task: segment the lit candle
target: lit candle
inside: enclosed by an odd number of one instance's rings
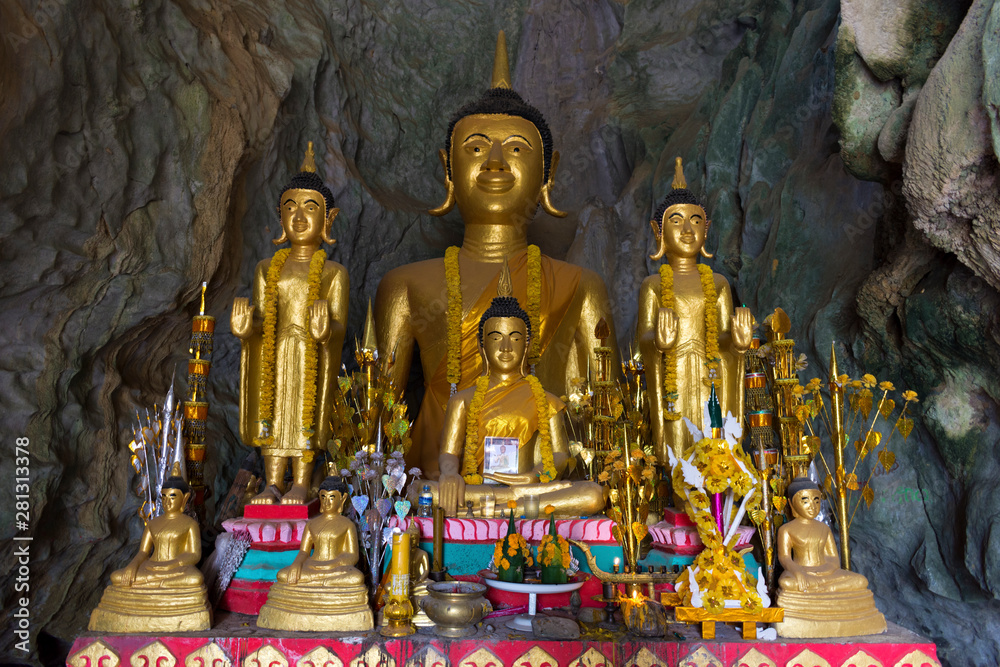
[[[620,560],[617,556],[613,561],[612,572],[614,574],[618,574],[619,572],[620,564]]]

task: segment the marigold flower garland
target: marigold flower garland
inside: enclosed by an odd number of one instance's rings
[[[259,421],[263,427],[254,441],[255,446],[268,446],[274,443],[274,435],[271,429],[274,413],[277,323],[277,288],[282,269],[290,254],[290,249],[286,248],[276,252],[270,263],[265,280],[264,299],[264,319],[262,331],[261,388],[260,392]],[[303,385],[302,418],[302,431],[311,436],[315,413],[317,364],[318,358],[315,342],[306,343]],[[308,287],[307,298],[309,303],[315,302],[319,297],[320,282],[327,255],[323,250],[317,250],[310,260],[307,282]]]
[[[481,412],[489,382],[489,377],[484,375],[477,379],[476,389],[468,409],[467,418],[463,473],[467,484],[483,484],[483,477],[478,472],[479,425]],[[551,411],[544,389],[538,379],[533,376],[524,377],[531,387],[536,406],[538,435],[537,444],[541,452],[543,470],[538,478],[542,483],[554,480],[556,476],[549,419]]]
[[[714,276],[710,266],[703,264],[697,264],[704,298],[705,323],[706,337],[705,348],[706,364],[710,381],[714,381],[717,376],[718,367],[720,359],[718,337],[718,315],[716,307],[717,294],[714,283]],[[677,383],[677,361],[676,346],[664,352],[664,397],[667,402],[664,418],[671,421],[679,420],[682,415],[675,409],[678,396]],[[675,306],[673,271],[669,263],[663,263],[659,270],[661,286],[661,308],[674,310]]]
[[[451,246],[446,251],[444,260],[447,300],[447,381],[456,388],[462,377],[461,370],[462,300],[459,260],[459,246]],[[540,355],[540,312],[541,290],[541,250],[535,245],[529,245],[527,249],[527,302],[526,307],[532,327],[533,335],[528,354],[529,364],[536,364]]]

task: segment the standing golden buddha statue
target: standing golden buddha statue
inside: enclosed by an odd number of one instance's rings
[[[649,276],[640,287],[637,334],[646,374],[653,438],[658,459],[666,462],[670,449],[678,459],[694,444],[682,417],[689,419],[705,433],[709,424],[703,424],[704,407],[714,383],[723,414],[730,412],[742,422],[744,354],[752,341],[753,317],[747,308],[733,308],[730,285],[724,276],[714,273],[708,265],[698,263],[698,255],[711,258],[704,247],[710,223],[703,207],[686,187],[681,161],[677,157],[672,190],[660,205],[650,223],[659,247],[651,259],[668,258],[657,275]]]
[[[594,272],[541,255],[537,246],[527,244],[527,228],[539,206],[555,217],[566,216],[552,205],[550,196],[560,155],[552,149],[552,137],[541,113],[511,89],[504,33],[498,34],[492,85],[479,99],[461,108],[452,121],[440,157],[444,168],[448,199],[430,214],[444,215],[457,205],[464,222],[463,246],[449,248],[444,258],[412,263],[388,272],[379,285],[374,305],[381,355],[395,354],[394,380],[406,384],[415,345],[419,346],[426,393],[412,431],[413,445],[408,456],[411,464],[420,465],[431,480],[438,477],[438,437],[444,424],[444,413],[450,394],[471,386],[483,370],[477,343],[477,327],[496,290],[501,264],[507,261],[512,276],[513,292],[526,306],[536,336],[527,356],[536,376],[558,395],[564,394],[572,377],[585,376],[596,342],[591,334],[602,317],[611,324],[610,304],[603,280]]]
[[[175,463],[171,475],[163,483],[161,489],[162,515],[151,518],[143,530],[138,553],[126,567],[111,574],[111,585],[106,588],[98,606],[92,613],[87,629],[98,632],[142,633],[182,632],[208,630],[211,625],[211,610],[203,577],[197,566],[201,556],[201,537],[197,521],[182,513],[191,495],[191,488],[181,476],[180,463]]]
[[[257,264],[253,284],[253,304],[246,298],[234,299],[231,321],[232,331],[242,342],[240,398],[241,437],[245,443],[261,447],[265,470],[265,490],[250,501],[255,504],[301,504],[308,501],[315,453],[322,450],[331,434],[330,415],[347,319],[349,282],[345,267],[327,259],[320,242],[335,243],[329,236],[329,228],[340,209],[335,208],[332,194],[317,174],[311,141],[300,171],[281,192],[278,209],[283,233],[275,242],[276,246],[289,241],[292,246]],[[285,472],[291,460],[293,483],[289,490],[283,491]]]

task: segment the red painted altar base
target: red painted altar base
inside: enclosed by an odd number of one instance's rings
[[[76,667],[125,667],[129,665],[172,665],[188,667],[311,667],[325,665],[329,667],[489,667],[715,667],[940,667],[933,644],[893,624],[886,635],[835,640],[787,641],[750,641],[741,639],[738,631],[729,626],[720,626],[715,640],[701,640],[690,626],[670,625],[671,641],[643,639],[621,632],[592,632],[574,641],[535,640],[532,636],[512,632],[501,626],[503,619],[490,619],[498,628],[490,634],[482,629],[469,638],[450,640],[439,638],[428,628],[403,639],[384,639],[375,631],[353,636],[342,633],[272,633],[257,629],[252,617],[223,614],[214,630],[203,633],[167,636],[87,635],[76,639],[66,664]]]

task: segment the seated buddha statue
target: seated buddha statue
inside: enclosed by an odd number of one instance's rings
[[[111,574],[111,585],[106,589],[98,606],[92,613],[88,627],[90,631],[128,633],[182,632],[206,630],[211,627],[211,611],[202,574],[196,566],[201,556],[201,540],[198,522],[183,513],[191,492],[187,482],[182,478],[179,464],[175,464],[172,473],[161,486],[162,515],[150,519],[143,532],[138,553],[126,567]]]
[[[733,308],[730,285],[725,277],[698,263],[699,255],[711,258],[705,249],[706,236],[711,224],[700,202],[686,187],[680,158],[677,158],[672,190],[660,204],[650,224],[659,247],[651,259],[667,258],[658,274],[646,278],[640,288],[637,335],[645,369],[655,453],[660,461],[668,461],[667,450],[682,459],[694,444],[682,417],[689,419],[704,433],[710,425],[702,423],[705,405],[714,384],[723,414],[731,413],[742,422],[743,406],[743,370],[744,354],[752,342],[753,320],[748,308]]]
[[[815,518],[820,511],[821,495],[819,486],[809,478],[799,477],[792,481],[786,490],[793,519],[780,527],[777,534],[777,557],[784,570],[779,579],[778,606],[785,609],[784,620],[775,626],[780,636],[795,638],[839,637],[878,634],[886,631],[886,621],[876,607],[866,579],[863,575],[842,569],[833,535],[829,527]]]
[[[429,213],[442,216],[457,206],[464,224],[462,247],[449,247],[444,257],[408,264],[389,271],[380,282],[375,299],[375,315],[382,357],[395,353],[394,380],[405,386],[416,344],[427,389],[411,432],[413,443],[407,457],[409,464],[421,467],[428,478],[438,479],[439,434],[445,423],[445,408],[452,393],[471,387],[484,371],[475,336],[482,316],[495,294],[502,263],[511,271],[513,292],[529,313],[534,338],[526,354],[536,376],[557,395],[566,394],[572,378],[586,375],[596,342],[592,333],[602,317],[611,325],[610,345],[614,350],[613,368],[618,367],[610,303],[603,280],[595,272],[544,256],[527,241],[528,228],[539,206],[553,217],[566,216],[552,205],[551,194],[559,158],[543,115],[511,89],[505,41],[502,31],[498,38],[491,88],[475,101],[461,108],[451,121],[440,156],[447,190],[446,202]]]
[[[274,244],[291,243],[257,265],[253,285],[253,306],[247,298],[235,298],[231,316],[231,331],[242,341],[240,389],[240,424],[243,443],[261,447],[265,473],[265,490],[249,502],[256,504],[302,504],[308,501],[316,451],[322,451],[331,434],[331,412],[347,318],[349,282],[345,267],[327,259],[320,242],[334,243],[328,232],[338,212],[331,192],[316,173],[311,141],[301,170],[281,192],[278,207],[283,234]],[[290,461],[292,469],[292,485],[285,491],[285,473]]]
[[[348,495],[347,485],[338,477],[328,477],[319,487],[320,515],[309,520],[304,531],[299,552],[291,565],[279,571],[257,619],[258,626],[272,629],[314,631],[365,631],[373,628],[373,616],[368,604],[368,591],[363,575],[355,566],[359,559],[357,531],[353,522],[342,514]]]
[[[467,507],[467,499],[478,510],[480,495],[494,494],[498,508],[512,500],[517,502],[529,495],[537,495],[541,506],[553,505],[558,516],[578,516],[598,513],[604,506],[604,490],[594,482],[559,480],[569,459],[562,400],[544,390],[538,378],[526,374],[526,357],[533,331],[529,316],[509,293],[509,276],[504,270],[498,290],[500,294],[480,318],[478,338],[486,371],[473,386],[458,392],[449,400],[442,432],[439,459],[441,475],[438,484],[431,484],[433,494],[448,516],[455,516],[459,506]],[[516,472],[491,472],[484,467],[487,441],[511,444],[516,454],[507,453],[511,463],[516,457]],[[496,484],[484,484],[487,479]]]

